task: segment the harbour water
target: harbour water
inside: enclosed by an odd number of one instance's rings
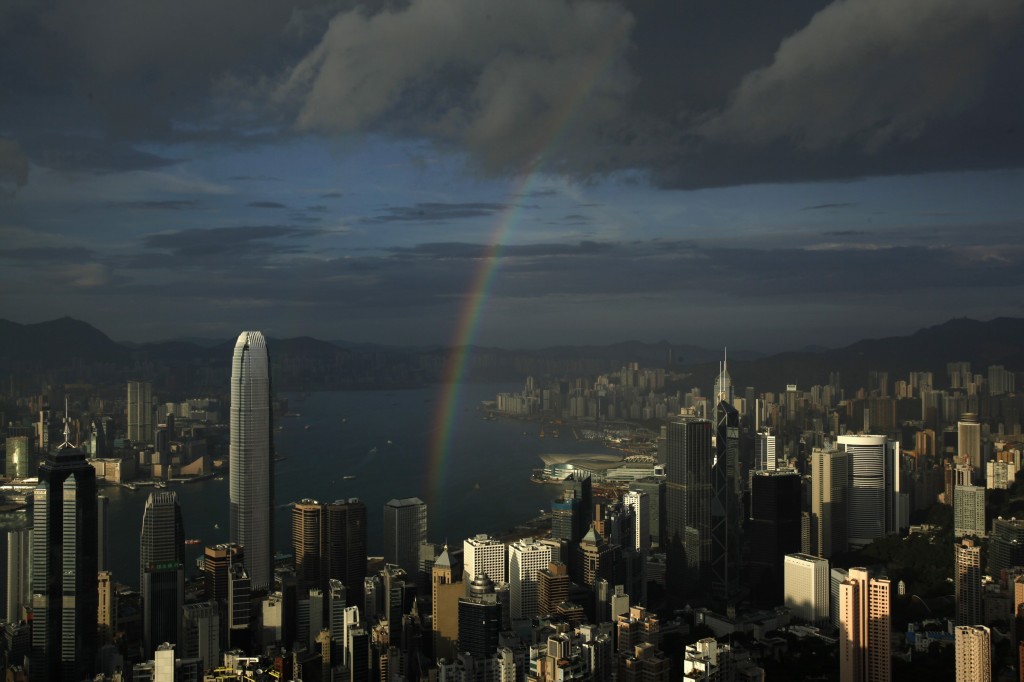
[[[392,498],[417,497],[429,502],[428,533],[430,541],[457,543],[476,533],[504,531],[548,508],[558,488],[529,481],[532,470],[542,465],[538,455],[545,453],[613,452],[593,442],[576,442],[565,428],[561,438],[540,438],[537,423],[509,419],[483,420],[477,409],[482,400],[493,399],[497,392],[520,388],[503,384],[466,385],[459,394],[450,446],[436,492],[430,489],[435,478],[429,452],[436,430],[441,426],[434,417],[443,394],[442,387],[397,391],[349,391],[283,394],[296,417],[279,418],[274,436],[277,455],[275,482],[275,545],[278,552],[290,552],[290,502],[311,498],[324,501],[357,497],[367,504],[369,553],[378,556],[382,551],[383,505]],[[200,539],[203,544],[186,547],[189,575],[204,545],[228,541],[228,477],[214,479],[188,484],[168,484],[179,495],[186,537]],[[110,499],[110,566],[116,581],[135,586],[140,572],[137,563],[142,512],[150,489],[101,488]]]

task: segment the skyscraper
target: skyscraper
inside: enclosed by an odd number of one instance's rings
[[[363,586],[366,575],[367,553],[367,512],[365,504],[355,497],[345,500],[338,500],[327,504],[324,509],[322,551],[323,557],[323,577],[327,582],[328,591],[332,580],[340,581],[346,589],[346,600],[348,604],[363,604],[364,595]]]
[[[303,499],[292,506],[292,546],[295,568],[295,574],[301,591],[304,595],[311,588],[321,586],[321,547],[323,506],[315,500]]]
[[[851,568],[847,579],[839,585],[839,638],[840,682],[889,682],[891,678],[891,663],[890,580],[883,578],[871,578],[866,568]]]
[[[95,470],[87,463],[85,453],[69,444],[67,421],[63,444],[48,454],[39,468],[39,482],[34,492],[31,583],[33,616],[31,665],[33,681],[81,680],[92,677],[96,658],[98,621],[97,512]]]
[[[30,594],[30,587],[29,558],[32,547],[32,529],[26,529],[7,531],[7,579],[6,592],[7,602],[6,621],[16,623],[23,618],[23,607],[29,604]]]
[[[485,575],[496,583],[506,583],[506,547],[504,543],[486,534],[479,534],[463,541],[463,575],[462,579],[468,591],[470,582],[478,575]]]
[[[458,619],[459,651],[468,652],[480,659],[493,655],[497,649],[502,620],[501,615],[501,605],[495,593],[494,582],[486,575],[478,575],[467,585],[467,596],[458,600]]]
[[[751,542],[750,572],[755,601],[765,605],[776,604],[783,598],[784,570],[784,555],[799,553],[801,546],[801,477],[797,472],[790,470],[762,470],[751,477],[751,517],[748,523],[748,530]]]
[[[758,432],[755,436],[755,468],[765,470],[773,470],[777,468],[776,452],[776,441],[777,437],[770,428]]]
[[[509,546],[509,561],[508,566],[510,590],[510,612],[513,620],[534,618],[537,614],[538,604],[538,592],[537,577],[539,572],[547,567],[551,561],[551,547],[529,537],[515,542]]]
[[[953,489],[954,537],[973,536],[982,537],[986,536],[985,505],[986,489],[981,486],[957,484]]]
[[[128,439],[137,443],[152,443],[154,438],[153,423],[153,409],[151,384],[147,381],[129,381],[127,387],[127,407]]]
[[[666,515],[665,526],[669,575],[676,581],[674,589],[682,589],[694,579],[701,577],[701,571],[708,567],[711,556],[711,509],[712,487],[711,475],[714,456],[711,445],[712,426],[710,421],[690,416],[683,416],[666,424]]]
[[[955,682],[992,682],[992,657],[991,632],[989,628],[981,625],[962,625],[955,627],[954,633],[955,655]]]
[[[837,438],[838,448],[848,454],[849,480],[847,503],[847,535],[849,544],[859,548],[891,532],[895,532],[905,525],[906,520],[902,518],[899,496],[899,445],[880,435],[842,435]]]
[[[829,598],[830,586],[828,561],[819,557],[798,553],[786,555],[784,559],[784,605],[790,609],[794,617],[807,622],[820,625],[825,624],[829,619]]]
[[[957,425],[958,443],[958,461],[971,466],[975,476],[982,470],[981,434],[981,426],[978,419],[978,415],[974,413],[963,413]]]
[[[981,557],[980,548],[971,539],[963,539],[960,544],[955,544],[954,583],[955,587],[956,609],[955,625],[977,625],[982,623],[982,586]]]
[[[649,522],[650,518],[649,507],[649,497],[647,493],[632,489],[623,494],[623,504],[633,512],[633,520],[634,526],[633,533],[634,545],[633,550],[647,552],[651,547]]]
[[[427,506],[420,498],[392,499],[384,505],[384,563],[400,566],[410,578],[419,574],[419,545],[427,540]]]
[[[174,644],[181,644],[181,613],[184,602],[184,534],[180,507],[175,492],[156,492],[149,495],[144,510],[140,540],[140,586],[143,602],[143,643],[145,654],[150,656],[159,644],[166,642]]]
[[[271,588],[273,576],[273,457],[271,399],[271,383],[268,351],[262,332],[246,331],[240,334],[235,345],[232,366],[231,388],[229,462],[230,494],[230,541],[243,546],[245,563],[252,590],[262,591]]]
[[[841,553],[847,551],[847,499],[849,480],[849,456],[845,451],[829,448],[816,448],[812,451],[811,514],[812,551],[819,556],[829,558],[835,553]]]

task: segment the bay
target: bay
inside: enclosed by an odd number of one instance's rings
[[[474,534],[501,532],[548,509],[558,487],[530,482],[532,470],[541,466],[540,453],[613,453],[597,443],[576,442],[563,426],[561,438],[540,438],[538,423],[511,419],[483,420],[477,409],[482,400],[492,400],[499,391],[520,390],[520,385],[475,384],[461,386],[454,409],[449,447],[439,475],[431,460],[431,447],[442,420],[437,413],[443,399],[443,386],[397,391],[346,391],[281,394],[297,417],[281,417],[274,435],[276,452],[283,459],[275,464],[275,548],[279,552],[291,553],[291,513],[286,504],[308,497],[322,502],[352,498],[362,499],[368,509],[368,550],[371,555],[382,554],[383,505],[392,498],[419,497],[428,503],[428,537],[432,542],[456,545]],[[190,575],[203,546],[228,541],[228,483],[226,473],[222,480],[211,479],[189,484],[169,484],[168,489],[176,491],[181,505],[186,537],[200,539],[202,545],[186,547],[187,571]],[[139,539],[143,507],[151,489],[101,488],[110,499],[110,566],[116,581],[137,587]]]

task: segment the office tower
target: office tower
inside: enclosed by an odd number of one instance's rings
[[[665,479],[652,477],[634,481],[630,487],[636,490],[647,494],[649,499],[648,508],[649,515],[648,526],[652,544],[660,548],[664,546],[663,536],[664,532],[665,506]]]
[[[593,588],[601,578],[613,584],[618,582],[617,566],[621,555],[620,546],[607,543],[594,526],[592,527],[580,542],[577,551],[582,572],[581,583],[586,586]]]
[[[220,610],[215,601],[184,604],[182,615],[182,641],[179,647],[183,658],[200,658],[204,670],[210,670],[221,662],[220,625]]]
[[[329,581],[338,580],[346,587],[348,604],[363,604],[363,586],[366,575],[367,555],[367,512],[365,504],[358,499],[352,498],[345,500],[338,500],[327,504],[324,510],[324,536],[322,542],[322,552],[324,556],[324,578]]]
[[[777,468],[776,442],[777,438],[772,429],[768,428],[758,432],[755,436],[755,469],[764,470],[773,470]]]
[[[537,615],[538,598],[537,591],[537,576],[540,571],[546,568],[551,561],[551,547],[536,541],[532,537],[516,541],[509,546],[508,580],[510,587],[510,606],[512,620],[531,619]]]
[[[399,566],[410,576],[419,575],[419,546],[427,540],[427,506],[420,498],[392,499],[384,505],[384,563]]]
[[[988,549],[988,574],[998,577],[1002,571],[1014,566],[1024,565],[1024,520],[1019,520],[1015,518],[1007,519],[1000,517],[993,520]]]
[[[29,441],[28,436],[9,436],[6,440],[6,458],[5,473],[8,478],[24,478],[29,476],[31,462],[30,458]]]
[[[669,586],[673,591],[681,592],[690,587],[708,565],[711,557],[711,474],[714,455],[711,445],[712,425],[708,420],[685,416],[669,422],[666,426],[666,513],[665,526],[668,566],[667,572],[673,581]]]
[[[180,642],[181,626],[180,614],[184,599],[184,536],[180,506],[175,492],[158,492],[150,494],[145,505],[140,536],[140,587],[143,603],[143,637],[144,651],[148,656],[160,643],[167,642],[174,644]]]
[[[957,437],[958,447],[957,454],[959,463],[967,464],[971,466],[976,475],[982,468],[981,433],[981,426],[978,420],[978,415],[974,413],[963,413],[957,425]]]
[[[1015,389],[1015,375],[1012,371],[1007,371],[1003,365],[993,365],[988,367],[988,393],[993,396],[1008,393],[1014,393]]]
[[[229,455],[230,519],[230,541],[243,546],[245,563],[253,591],[269,590],[273,581],[273,516],[274,494],[271,398],[271,382],[268,349],[262,333],[257,331],[243,331],[237,339],[232,360]]]
[[[866,568],[851,568],[847,579],[839,585],[839,636],[840,682],[887,682],[891,681],[890,606],[890,583],[888,579],[870,577]]]
[[[568,600],[570,584],[567,564],[553,560],[547,567],[538,573],[538,615],[543,616],[553,614],[559,604]]]
[[[452,659],[456,652],[456,645],[459,635],[458,601],[463,592],[463,586],[454,581],[452,564],[446,544],[431,569],[431,595],[433,642],[434,658]]]
[[[129,381],[127,385],[127,422],[128,426],[127,437],[131,442],[146,444],[153,443],[154,436],[152,391],[150,381]]]
[[[24,607],[30,603],[30,559],[32,548],[32,529],[27,529],[7,531],[7,580],[6,591],[7,605],[6,618],[7,622],[17,622],[24,619],[23,612]]]
[[[832,568],[829,572],[830,591],[829,594],[829,618],[832,626],[838,630],[839,624],[839,614],[840,610],[839,591],[840,586],[849,576],[848,570],[841,568]]]
[[[39,483],[34,490],[31,583],[33,617],[32,632],[32,680],[47,682],[92,678],[97,649],[98,589],[96,517],[97,512],[95,470],[87,462],[84,453],[68,442],[68,423],[66,419],[64,442],[48,455],[39,467]]]
[[[751,479],[751,517],[748,523],[748,531],[751,543],[750,571],[756,577],[755,591],[761,602],[778,603],[783,595],[783,556],[798,553],[801,548],[801,477],[793,470],[762,470],[754,473]]]
[[[846,452],[830,448],[816,448],[812,451],[811,516],[811,536],[812,552],[819,556],[827,558],[847,551],[847,500],[849,477],[849,457]]]
[[[591,476],[578,473],[571,474],[563,481],[560,497],[552,502],[552,538],[570,543],[577,543],[587,531],[593,519],[593,504]]]
[[[630,654],[636,646],[643,644],[658,646],[661,640],[660,621],[656,615],[639,606],[633,606],[618,614],[612,616],[615,623],[617,636],[617,651],[621,654]]]
[[[98,571],[98,612],[97,619],[99,643],[100,647],[111,643],[113,634],[117,626],[116,618],[117,614],[116,601],[112,577],[110,571]]]
[[[474,656],[481,659],[494,655],[497,651],[499,634],[502,628],[501,605],[495,592],[494,583],[489,577],[481,574],[476,576],[469,584],[466,597],[460,598],[458,602],[458,633],[459,637],[458,650],[462,652],[468,652]]]
[[[305,594],[312,588],[321,586],[321,547],[323,507],[319,502],[309,499],[303,499],[292,506],[292,548],[295,566],[295,574],[301,594]]]
[[[739,504],[740,483],[739,468],[739,413],[731,404],[723,400],[717,404],[715,412],[715,434],[714,445],[715,455],[712,464],[711,539],[711,589],[719,598],[730,598],[737,585],[730,583],[735,568],[732,564],[738,552],[740,511]]]
[[[906,526],[906,520],[902,518],[899,496],[899,448],[897,443],[879,435],[840,435],[837,440],[837,447],[848,454],[849,482],[847,501],[847,528],[848,544],[860,548],[891,532],[896,532]]]
[[[963,539],[960,544],[955,545],[954,579],[955,587],[956,609],[955,625],[976,625],[982,623],[982,590],[981,583],[982,577],[980,548],[971,539]]]
[[[823,625],[829,621],[830,581],[828,561],[819,557],[798,553],[786,555],[784,561],[784,605],[790,609],[793,617],[816,625]]]
[[[109,557],[109,498],[101,494],[97,494],[97,565],[100,572],[108,569]]]
[[[228,568],[227,625],[229,646],[234,649],[246,642],[251,619],[251,602],[252,584],[244,563],[240,562],[231,564]]]
[[[954,532],[954,537],[972,536],[985,537],[986,533],[985,514],[985,504],[986,490],[983,486],[965,485],[955,485],[953,490]]]
[[[244,549],[236,544],[226,543],[204,547],[204,559],[203,563],[204,583],[206,598],[215,601],[227,602],[230,590],[229,575],[231,564],[244,562]]]
[[[645,552],[649,551],[651,544],[650,540],[651,536],[649,525],[650,518],[649,505],[649,496],[644,492],[632,489],[623,494],[623,504],[632,511],[632,515],[634,526],[633,531],[634,545],[632,549]]]
[[[989,628],[981,625],[960,625],[955,627],[954,633],[955,655],[955,682],[992,682],[992,655],[991,632]]]
[[[496,583],[506,583],[506,547],[504,543],[486,534],[479,534],[463,541],[463,581],[468,590],[469,583],[477,576],[483,574]]]

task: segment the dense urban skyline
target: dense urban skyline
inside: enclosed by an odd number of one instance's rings
[[[424,0],[414,3],[364,2],[132,4],[114,1],[90,6],[57,1],[7,4],[0,10],[0,59],[16,66],[0,76],[0,307],[11,320],[35,322],[67,314],[89,320],[119,340],[143,341],[180,336],[225,337],[238,328],[260,328],[277,338],[301,335],[377,342],[446,343],[463,338],[504,346],[668,339],[715,347],[753,329],[768,350],[903,333],[957,316],[1019,315],[1022,285],[1021,92],[1024,8],[1009,0],[976,3],[809,1],[762,8],[732,3],[579,2]],[[459,326],[477,308],[479,324]]]

